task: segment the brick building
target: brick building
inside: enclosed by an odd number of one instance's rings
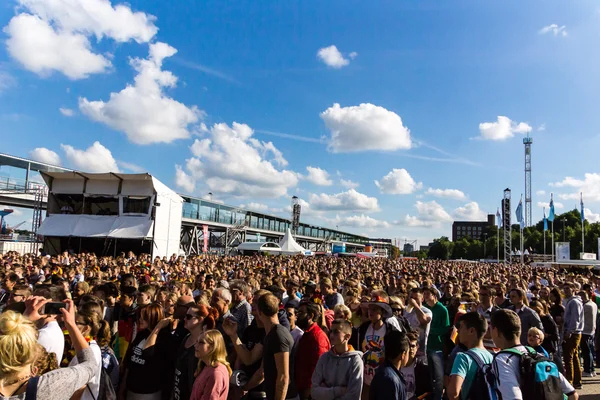
[[[488,228],[495,225],[495,214],[488,214],[487,221],[454,221],[452,227],[452,241],[458,241],[464,237],[468,237],[474,239],[483,240],[483,234],[487,232]]]

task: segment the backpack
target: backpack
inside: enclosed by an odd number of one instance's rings
[[[495,379],[491,368],[491,364],[486,364],[479,354],[471,349],[465,352],[465,354],[472,358],[478,366],[477,370],[468,393],[467,399],[480,400],[494,400],[496,397],[494,393],[494,385]]]
[[[527,353],[523,353],[519,350],[515,348],[511,348],[503,350],[496,354],[505,353],[510,353],[510,356],[515,355],[519,357],[519,379],[521,383],[520,388],[523,396],[523,400],[564,400],[561,384],[560,374],[556,365],[553,361],[541,354],[536,352],[533,348],[526,346]]]
[[[94,396],[89,385],[86,385],[87,390],[89,391],[92,397],[96,400],[116,400],[117,396],[113,385],[109,375],[106,369],[102,365],[101,370],[101,374],[99,386],[99,390],[98,397]]]

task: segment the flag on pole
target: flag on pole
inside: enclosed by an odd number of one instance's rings
[[[545,212],[545,208],[544,206],[543,213],[544,231],[547,231],[548,229],[548,222]]]
[[[553,194],[551,194],[551,198],[549,206],[550,206],[549,214],[548,216],[548,220],[549,222],[553,222],[555,218],[554,206],[553,199]]]
[[[500,228],[501,226],[501,216],[499,208],[497,208],[496,219],[497,227]]]
[[[581,208],[581,222],[583,223],[585,219],[584,212],[584,205],[582,196],[582,192],[581,194],[581,198],[580,202]]]
[[[516,210],[516,216],[517,220],[520,224],[520,227],[521,231],[524,227],[523,210],[523,208],[522,199],[521,199],[518,206]]]

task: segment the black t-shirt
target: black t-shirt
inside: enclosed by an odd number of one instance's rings
[[[128,348],[127,357],[127,361],[128,372],[126,384],[128,390],[134,393],[143,394],[149,394],[158,392],[163,390],[166,380],[166,370],[164,362],[168,341],[169,330],[163,329],[159,334],[155,345],[145,350],[143,348],[150,333],[149,329],[144,329],[137,334],[135,339]]]
[[[174,400],[186,400],[191,397],[194,380],[194,374],[198,364],[198,359],[195,355],[195,347],[185,348],[185,343],[186,337],[178,350],[175,364],[173,396]]]
[[[294,341],[288,329],[278,324],[273,327],[265,337],[263,342],[264,350],[263,360],[264,378],[265,391],[268,399],[273,399],[275,396],[276,387],[277,369],[275,359],[275,354],[284,352],[291,353],[294,343]]]
[[[259,328],[254,320],[244,331],[240,340],[249,351],[252,351],[256,344],[263,343],[266,334],[264,328]],[[242,364],[241,369],[247,376],[249,380],[260,367],[262,362],[263,361],[259,360],[253,364],[249,365],[249,366]],[[252,391],[264,391],[264,386],[261,382],[261,384],[251,390]]]

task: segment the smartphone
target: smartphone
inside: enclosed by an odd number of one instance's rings
[[[41,311],[41,314],[52,315],[60,315],[61,313],[60,309],[65,308],[66,310],[66,303],[62,302],[49,302],[44,305]]]

